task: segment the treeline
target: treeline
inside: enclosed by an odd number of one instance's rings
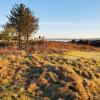
[[[14,41],[18,41],[19,48],[21,48],[22,43],[26,43],[25,44],[27,47],[31,36],[33,35],[31,34],[35,34],[39,28],[39,20],[30,9],[31,8],[24,6],[26,5],[22,4],[16,5],[18,4],[14,5],[10,11],[10,15],[7,16],[8,20],[8,22],[4,25],[2,25],[2,31],[0,33],[0,40],[3,40],[5,42],[11,42],[12,40]]]
[[[82,45],[92,45],[90,46],[100,47],[100,40],[84,40],[80,39],[82,40],[72,40],[71,43],[74,43]]]

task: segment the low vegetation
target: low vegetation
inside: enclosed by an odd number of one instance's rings
[[[32,52],[30,53],[25,52],[27,51],[21,50],[19,51],[12,51],[7,54],[2,53],[0,56],[0,99],[5,100],[55,100],[99,100],[100,96],[100,56],[100,52],[93,52],[73,51],[69,51],[65,52],[62,56],[58,53],[48,54],[50,53],[45,54],[39,53],[37,54]]]

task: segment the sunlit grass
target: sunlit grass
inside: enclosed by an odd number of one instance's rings
[[[24,100],[33,100],[34,97],[42,97],[51,99],[51,100],[54,99],[54,96],[59,95],[64,95],[61,98],[71,97],[74,98],[73,95],[80,100],[87,100],[88,96],[86,95],[89,95],[90,99],[98,100],[99,96],[99,92],[97,91],[100,91],[99,86],[99,81],[100,75],[99,71],[100,67],[100,52],[95,52],[75,51],[69,51],[61,53],[52,53],[54,52],[42,54],[41,52],[40,54],[34,53],[28,53],[24,51],[14,51],[16,52],[6,55],[5,54],[1,55],[0,64],[0,90],[2,94],[0,99],[6,96],[6,98],[12,98]],[[15,95],[14,91],[16,91]]]
[[[64,54],[67,56],[78,57],[79,58],[83,57],[87,59],[92,59],[99,60],[100,62],[100,52],[90,52],[78,51],[70,51]]]
[[[65,52],[61,54],[54,53],[50,54],[46,54],[50,57],[52,56],[56,57],[60,57],[61,55],[61,57],[70,58],[80,58],[93,59],[99,61],[100,61],[100,52],[93,52],[79,51],[69,51]]]

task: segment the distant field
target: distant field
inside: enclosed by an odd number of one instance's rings
[[[94,51],[92,52],[96,51],[94,52],[100,52],[100,48],[98,47],[96,47],[88,45],[80,45],[72,43],[61,42],[57,41],[37,41],[33,42],[29,45],[31,48],[30,52],[31,50],[32,52],[35,48],[36,52],[43,53],[43,52],[52,53],[56,53],[54,52],[59,53],[65,51],[71,50],[72,51]],[[1,54],[1,49],[4,51],[3,45],[5,44],[1,43],[0,46],[0,52]],[[11,49],[8,49],[8,53],[10,51],[12,51],[10,50],[14,47],[9,45],[9,48],[11,48]],[[7,46],[4,48],[7,49]]]
[[[91,52],[77,51],[70,51],[65,54],[67,58],[67,56],[68,56],[80,58],[84,57],[84,58],[88,59],[92,59],[100,61],[100,52]]]
[[[60,56],[61,55],[63,57],[68,58],[72,58],[74,59],[77,58],[75,59],[79,58],[92,59],[99,61],[100,61],[100,52],[95,52],[91,51],[93,52],[80,51],[68,51],[66,52],[65,52],[61,54],[56,54],[58,53],[52,54],[48,54],[48,56]]]

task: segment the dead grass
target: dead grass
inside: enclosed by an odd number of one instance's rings
[[[25,100],[28,98],[31,100],[35,97],[37,97],[34,99],[43,98],[41,99],[56,100],[60,100],[58,99],[67,100],[89,100],[87,99],[94,100],[99,100],[100,96],[100,72],[96,70],[98,70],[100,65],[100,54],[99,52],[95,52],[75,51],[65,51],[60,57],[58,53],[56,53],[52,52],[51,54],[45,53],[46,54],[41,54],[27,53],[24,51],[16,51],[14,52],[0,55],[1,56],[0,63],[0,95],[0,99],[4,97],[8,97],[8,95],[11,100],[13,100],[13,98],[22,98]]]

